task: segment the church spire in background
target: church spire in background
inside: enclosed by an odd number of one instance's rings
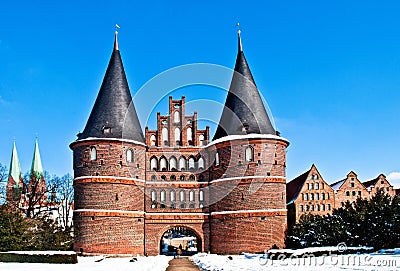
[[[22,186],[22,173],[19,160],[15,142],[14,140],[11,158],[9,173],[9,182],[12,177],[12,179],[16,185]]]
[[[43,170],[40,153],[38,145],[38,140],[36,137],[34,152],[31,168],[31,173],[41,174],[43,176],[44,173]]]

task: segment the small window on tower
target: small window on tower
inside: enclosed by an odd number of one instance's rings
[[[219,158],[219,154],[217,151],[215,154],[215,166],[219,166],[220,163]]]
[[[252,147],[251,146],[247,146],[245,150],[245,158],[246,162],[250,162],[254,161],[254,152]]]
[[[103,134],[110,134],[111,132],[111,127],[103,126],[102,129]]]
[[[97,151],[95,147],[91,147],[90,150],[90,160],[93,161],[97,160]]]
[[[126,159],[127,163],[132,163],[133,161],[133,153],[132,149],[128,149],[126,153]]]

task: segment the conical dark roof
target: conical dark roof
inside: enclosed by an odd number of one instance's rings
[[[262,134],[276,134],[276,132],[267,113],[247,62],[241,46],[240,31],[238,33],[238,52],[233,76],[220,121],[213,140],[229,135]]]
[[[101,87],[84,131],[78,135],[78,140],[91,137],[98,138],[112,138],[134,140],[143,143],[145,142],[141,127],[136,112],[132,99],[125,73],[119,49],[118,48],[117,33],[116,31],[114,47]]]

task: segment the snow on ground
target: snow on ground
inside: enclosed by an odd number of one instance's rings
[[[294,257],[284,260],[270,260],[260,255],[248,254],[231,256],[232,260],[225,256],[201,253],[191,257],[191,260],[201,268],[208,271],[238,271],[242,270],[251,271],[263,271],[267,270],[292,271],[296,269],[311,271],[328,270],[332,271],[355,270],[363,270],[367,271],[380,270],[400,270],[400,253],[386,254],[381,253],[371,254],[360,254],[338,255],[331,254],[330,256],[308,257],[300,258]]]
[[[126,258],[105,258],[103,261],[101,256],[93,257],[78,257],[78,264],[52,264],[30,263],[0,263],[0,270],[21,271],[75,271],[79,270],[90,271],[107,271],[124,271],[128,270],[133,271],[164,271],[168,266],[168,262],[173,258],[171,257],[159,255],[160,256],[146,257],[137,257],[137,262],[129,262],[134,257]],[[95,262],[99,260],[102,261]]]

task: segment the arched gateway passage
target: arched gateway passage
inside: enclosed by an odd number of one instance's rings
[[[180,250],[182,256],[197,254],[195,253],[201,252],[201,246],[202,242],[200,237],[191,229],[187,227],[183,226],[175,226],[165,231],[161,237],[160,244],[160,254],[165,255],[173,255]]]

